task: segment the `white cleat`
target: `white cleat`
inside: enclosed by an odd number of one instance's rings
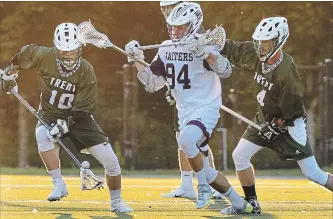
[[[220,211],[220,214],[227,215],[245,214],[255,214],[254,212],[254,208],[250,203],[246,202],[245,201],[244,208],[242,209],[238,209],[233,206],[230,206]]]
[[[133,212],[133,209],[126,205],[120,197],[119,199],[111,200],[111,210],[112,212],[125,213]]]
[[[196,194],[193,188],[190,190],[186,190],[180,187],[180,188],[177,189],[170,192],[171,193],[161,194],[161,197],[168,198],[181,198],[196,199]]]
[[[225,198],[222,194],[215,190],[216,189],[211,188],[212,196],[211,194],[211,199],[220,200],[224,200]]]
[[[199,209],[203,208],[207,206],[209,206],[210,202],[211,194],[211,190],[208,184],[200,184],[197,186],[198,190],[198,196],[196,202],[196,208]]]
[[[63,180],[59,178],[54,180],[53,181],[54,187],[52,192],[51,193],[47,198],[47,200],[51,202],[55,201],[59,201],[62,198],[67,196],[68,194],[68,192],[65,184]]]

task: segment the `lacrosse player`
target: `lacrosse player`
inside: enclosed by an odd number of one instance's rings
[[[195,206],[199,209],[209,205],[211,193],[210,186],[220,192],[232,202],[241,213],[251,213],[253,210],[253,206],[239,196],[231,186],[226,178],[215,169],[210,167],[208,160],[203,160],[200,150],[207,154],[207,143],[210,136],[219,119],[219,110],[222,104],[221,97],[221,86],[219,77],[224,78],[229,77],[232,71],[230,64],[214,47],[205,45],[205,36],[197,34],[203,20],[202,11],[199,4],[183,2],[175,7],[167,19],[168,29],[171,40],[164,41],[162,44],[168,44],[174,42],[184,42],[187,44],[183,46],[160,47],[158,53],[149,67],[147,67],[137,62],[135,63],[138,69],[138,78],[145,87],[146,91],[153,92],[160,89],[168,82],[178,110],[180,133],[178,144],[183,150],[191,167],[197,176],[198,184],[198,194]],[[137,59],[142,60],[145,58],[142,50],[138,49],[139,45],[138,41],[131,41],[125,47],[126,52],[132,55]],[[127,61],[133,61],[130,57]]]
[[[109,188],[111,199],[111,211],[116,212],[130,212],[133,210],[123,202],[121,196],[121,171],[118,160],[110,144],[109,139],[96,122],[92,115],[96,107],[97,93],[97,82],[94,70],[91,64],[81,57],[82,47],[76,36],[77,30],[77,26],[72,23],[62,23],[56,27],[54,34],[54,48],[50,48],[34,45],[28,45],[23,47],[14,57],[11,61],[11,65],[6,68],[0,84],[7,84],[12,83],[12,85],[0,86],[4,91],[8,92],[11,87],[15,86],[14,80],[7,80],[10,75],[17,74],[19,70],[34,68],[38,70],[42,85],[39,108],[38,113],[43,120],[52,127],[50,131],[39,122],[35,131],[38,150],[48,172],[52,178],[54,187],[52,192],[47,198],[48,201],[56,201],[68,195],[67,189],[61,173],[59,157],[58,151],[55,148],[55,136],[62,138],[68,136],[79,151],[86,149],[91,154],[104,166],[105,170],[106,181]]]
[[[160,195],[162,196],[160,197],[173,198],[175,197],[184,198],[196,199],[196,194],[193,187],[193,174],[192,170],[182,149],[178,147],[178,152],[179,164],[181,175],[181,183],[180,187],[168,193]],[[178,121],[177,110],[174,99],[171,94],[171,89],[168,88],[166,94],[166,98],[170,106],[174,106],[174,129],[176,132],[176,140],[180,136]],[[173,8],[178,4],[183,1],[160,1],[160,9],[166,21],[168,17]],[[211,167],[215,168],[213,155],[209,146],[207,144],[208,150],[208,155],[209,163]],[[218,192],[211,187],[212,192],[211,199],[223,199],[223,195]],[[203,33],[204,31],[203,25],[198,29],[197,33]],[[204,159],[208,159],[205,156]]]
[[[246,130],[234,151],[232,155],[240,182],[243,188],[247,201],[254,205],[260,215],[261,211],[257,198],[255,187],[255,181],[254,170],[250,162],[253,155],[264,147],[271,149],[277,152],[281,159],[286,160],[296,160],[305,176],[309,179],[325,187],[331,191],[333,190],[333,178],[332,174],[322,171],[318,165],[313,154],[307,138],[306,127],[306,113],[304,109],[302,94],[302,87],[300,77],[297,71],[293,58],[282,49],[289,35],[287,19],[283,17],[270,17],[262,20],[256,28],[252,36],[253,41],[239,42],[228,40],[222,52],[234,65],[241,68],[255,73],[253,79],[257,87],[257,97],[259,111],[256,115],[253,121],[263,125],[260,131],[250,126]],[[220,211],[224,214],[232,214],[236,213],[234,205]]]

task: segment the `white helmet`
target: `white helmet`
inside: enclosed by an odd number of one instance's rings
[[[54,44],[57,49],[63,51],[71,51],[76,49],[80,47],[82,45],[81,44],[77,38],[77,25],[76,25],[72,23],[62,23],[57,26],[54,33]]]
[[[266,61],[270,58],[274,56],[282,47],[286,41],[289,35],[289,31],[288,26],[287,19],[283,17],[269,17],[271,18],[266,18],[262,20],[256,28],[252,36],[254,43],[256,51],[261,61]],[[276,39],[272,48],[271,51],[264,55],[260,55],[260,41],[267,40],[274,40],[272,39]]]
[[[174,7],[178,4],[182,2],[183,1],[160,1],[160,8],[163,15],[165,19],[166,20]]]
[[[79,62],[80,57],[81,53],[81,44],[77,37],[77,25],[76,25],[72,23],[62,23],[57,26],[54,33],[54,45],[57,51],[57,58],[60,62],[67,70],[71,70],[75,68]],[[67,52],[75,50],[78,49],[76,59],[64,57],[59,54],[62,52]]]
[[[175,40],[178,41],[183,41],[186,39],[190,36],[196,33],[201,26],[201,25],[203,21],[203,13],[199,4],[191,2],[184,2],[179,4],[171,11],[171,12],[166,21],[168,25],[169,34],[172,39],[172,35],[171,30],[172,26],[178,26],[188,24],[188,25],[187,29],[183,35],[183,36],[178,39]]]
[[[160,7],[163,7],[172,5],[177,4],[183,1],[160,1]]]

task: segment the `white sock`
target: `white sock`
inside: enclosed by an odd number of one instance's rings
[[[239,195],[234,189],[233,187],[230,187],[227,192],[223,193],[224,196],[231,202],[234,207],[238,209],[242,209],[244,208],[245,200],[241,197]]]
[[[181,171],[181,186],[179,186],[185,190],[192,190],[193,188],[193,172],[191,171]]]
[[[60,168],[56,169],[53,170],[47,172],[49,173],[49,174],[52,178],[54,180],[58,178],[60,178],[62,181],[62,177],[61,170]]]
[[[110,190],[109,189],[110,193],[111,200],[113,200],[121,198],[121,189],[117,189],[119,190]]]
[[[195,172],[195,173],[197,177],[198,184],[208,184],[206,178],[206,176],[204,168],[200,171],[199,172]]]

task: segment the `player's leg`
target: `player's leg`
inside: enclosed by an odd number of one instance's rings
[[[208,151],[208,156],[205,156],[203,153],[204,164],[208,162],[210,167],[214,168],[212,169],[216,169],[215,167],[213,154],[212,153],[211,149],[207,143]],[[217,191],[213,188],[211,186],[211,191],[212,193],[211,198],[214,199],[224,199],[224,197],[221,193]]]
[[[202,208],[210,204],[209,203],[211,193],[210,188],[207,182],[204,168],[203,161],[201,154],[197,146],[197,142],[198,142],[205,136],[202,130],[197,125],[189,124],[184,127],[178,139],[178,144],[183,150],[193,171],[194,171],[197,177],[198,183],[198,191],[197,204],[197,208]]]
[[[206,173],[207,181],[210,185],[212,187],[216,190],[222,194],[231,202],[232,206],[229,207],[224,209],[219,213],[224,214],[244,214],[257,213],[253,206],[248,202],[241,197],[234,189],[223,175],[223,174],[211,167],[210,167],[207,164],[204,166],[208,166],[208,167],[205,168]]]
[[[333,175],[320,169],[314,156],[313,156],[300,160],[297,161],[304,175],[310,180],[314,182],[327,188],[328,190],[333,191]]]
[[[234,150],[232,154],[233,159],[235,164],[236,171],[243,190],[244,191],[245,199],[251,203],[255,207],[257,211],[256,213],[261,214],[261,209],[257,197],[255,186],[255,176],[254,169],[250,161],[253,155],[263,148],[262,147],[247,140],[242,137],[237,146]]]
[[[62,177],[60,165],[59,153],[54,144],[47,136],[46,132],[47,130],[45,126],[41,125],[37,127],[35,131],[36,139],[38,145],[38,149],[40,156],[43,161],[46,168],[49,174],[52,178],[52,180],[54,187],[52,191],[47,198],[49,202],[50,201],[55,201],[59,200],[63,197],[67,196],[68,192],[65,184]]]
[[[125,204],[122,199],[121,194],[121,171],[118,159],[113,150],[110,143],[106,142],[101,144],[96,145],[87,149],[103,166],[105,170],[105,176],[107,184],[109,189],[111,201],[111,211],[116,212],[130,212],[133,210]]]
[[[191,167],[183,150],[179,147],[178,150],[178,158],[181,175],[181,184],[179,188],[168,193],[160,195],[162,196],[160,197],[172,198],[176,197],[185,198],[195,199],[196,198],[196,194],[193,188],[193,172]],[[176,133],[176,140],[177,140],[180,134],[178,130]]]

